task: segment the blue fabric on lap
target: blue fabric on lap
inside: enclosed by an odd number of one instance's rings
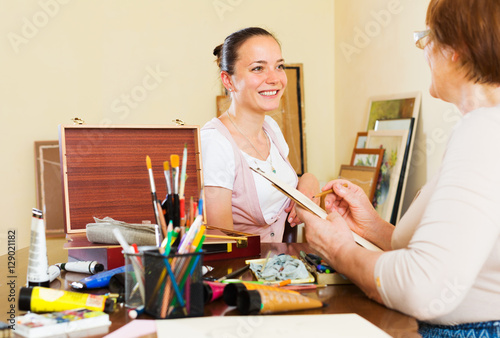
[[[492,321],[484,322],[468,323],[450,326],[448,325],[436,325],[418,321],[419,329],[419,333],[425,338],[443,337],[472,338],[487,338],[500,337],[500,321]]]

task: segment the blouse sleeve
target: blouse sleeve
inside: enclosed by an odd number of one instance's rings
[[[215,129],[201,130],[201,138],[202,156],[204,180],[204,185],[206,186],[223,187],[232,190],[235,177],[235,165],[233,149],[229,141]]]
[[[495,168],[500,168],[500,157],[492,151],[500,143],[499,118],[490,118],[480,115],[466,116],[460,125],[456,128],[448,145],[435,188],[407,248],[391,251],[383,254],[376,263],[374,279],[383,301],[387,306],[399,310],[422,320],[428,320],[446,315],[456,309],[468,294],[489,257],[494,257],[494,249],[500,234],[500,219],[499,215],[500,201],[500,176]]]

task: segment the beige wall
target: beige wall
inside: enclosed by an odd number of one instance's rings
[[[440,130],[446,136],[455,115],[449,107],[428,96],[429,73],[422,54],[412,43],[412,31],[423,27],[427,1],[402,0],[392,6],[398,9],[387,24],[354,54],[347,58],[338,45],[343,42],[355,46],[356,31],[372,25],[375,19],[371,13],[388,8],[389,0],[198,0],[194,1],[152,0],[73,1],[65,0],[14,1],[0,0],[0,75],[0,111],[3,128],[0,137],[2,146],[1,191],[0,254],[5,253],[7,230],[13,228],[18,230],[17,247],[28,246],[31,208],[36,205],[33,146],[33,141],[58,139],[57,125],[69,123],[74,116],[82,117],[88,124],[170,124],[172,119],[181,118],[189,124],[202,125],[215,115],[215,97],[220,91],[216,67],[213,62],[212,49],[234,30],[251,25],[261,26],[275,33],[282,43],[286,63],[304,63],[305,103],[309,171],[315,173],[323,182],[334,178],[340,165],[349,161],[356,132],[365,129],[367,104],[369,96],[414,91],[423,92],[421,119],[417,137],[419,157],[418,172],[410,177],[408,193],[413,193],[437,167],[446,137],[439,137]]]
[[[407,209],[417,191],[438,169],[447,139],[452,127],[459,117],[458,112],[453,106],[431,97],[428,91],[430,80],[430,72],[422,51],[414,46],[412,31],[425,29],[425,17],[428,1],[400,0],[357,0],[349,1],[337,0],[335,4],[335,119],[332,128],[334,139],[335,166],[345,163],[349,163],[357,131],[366,130],[368,115],[368,101],[370,97],[421,91],[422,95],[421,109],[403,206],[403,212]]]
[[[28,246],[31,209],[36,203],[33,146],[34,140],[50,140],[58,138],[57,125],[71,123],[70,119],[76,116],[83,118],[89,124],[111,123],[118,124],[171,124],[171,119],[180,118],[189,124],[202,125],[215,115],[215,98],[221,91],[212,50],[231,32],[247,26],[262,26],[275,33],[283,45],[283,53],[287,63],[304,63],[305,87],[315,90],[305,90],[306,114],[311,117],[307,126],[310,135],[309,154],[310,167],[324,177],[328,176],[329,168],[313,165],[324,156],[314,150],[314,144],[320,141],[313,133],[319,121],[313,115],[328,115],[328,124],[333,125],[334,47],[334,1],[318,1],[312,6],[302,0],[199,0],[193,1],[153,0],[72,1],[64,0],[12,1],[0,0],[0,50],[0,75],[0,107],[3,129],[0,135],[2,147],[1,188],[0,203],[2,210],[0,233],[0,253],[6,253],[7,228],[18,229],[18,247]],[[327,165],[333,167],[334,160],[332,156]]]

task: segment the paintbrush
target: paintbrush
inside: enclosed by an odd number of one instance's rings
[[[149,156],[146,156],[147,169],[148,169],[149,176],[151,189],[151,193],[154,211],[155,213],[155,217],[156,221],[159,226],[161,225],[160,217],[157,206],[158,201],[157,198],[156,191],[153,174],[151,160]]]
[[[271,251],[269,251],[266,256],[266,258],[263,264],[260,272],[263,273],[266,266],[269,260],[271,253]]]
[[[171,182],[170,175],[169,163],[168,161],[164,161],[163,165],[164,167],[164,174],[166,181],[167,190],[167,194],[170,195],[172,194]]]
[[[186,178],[187,160],[187,144],[184,145],[182,164],[180,179],[179,197],[182,198],[184,198],[185,185]]]
[[[169,162],[165,160],[163,164],[164,168],[164,174],[166,182],[167,189],[167,193],[165,199],[162,203],[162,208],[167,224],[171,219],[173,222],[173,212],[172,187],[170,173]]]
[[[173,205],[173,211],[172,215],[174,227],[180,227],[180,216],[179,191],[179,156],[175,154],[170,156],[170,163],[172,168],[173,192],[173,199],[172,197]]]

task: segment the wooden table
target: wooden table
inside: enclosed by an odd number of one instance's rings
[[[361,290],[354,285],[334,285],[303,293],[306,295],[317,298],[329,305],[321,309],[291,312],[290,314],[324,314],[355,313],[366,319],[392,336],[397,337],[419,337],[417,330],[417,323],[414,319],[399,312],[391,310],[367,298]],[[18,310],[17,299],[20,288],[26,284],[26,277],[29,249],[25,248],[17,251],[13,255],[6,255],[0,256],[0,321],[8,322],[11,304],[15,304],[15,315],[20,315],[24,313]],[[273,255],[283,253],[298,256],[300,251],[312,252],[308,245],[303,243],[281,243],[277,244],[261,244],[261,256],[265,257],[270,250]],[[215,277],[220,277],[245,265],[245,258],[215,261],[207,263],[215,268],[209,274]],[[63,249],[64,239],[47,239],[49,265],[67,261],[67,251]],[[205,306],[205,316],[230,315],[239,315],[236,309],[226,312],[228,306],[220,299]],[[126,309],[120,305],[110,316],[112,323],[109,328],[109,332],[116,330],[130,321]],[[51,284],[51,288],[71,290],[70,283],[86,276],[82,274],[64,273]],[[9,256],[15,259],[15,270],[13,274],[8,270]],[[253,275],[248,271],[242,275],[242,279],[251,280]],[[92,293],[104,293],[108,290],[100,289]],[[139,318],[148,319],[148,315],[143,315]],[[156,337],[156,335],[150,335],[144,337]],[[9,287],[14,284],[14,291]],[[16,300],[12,301],[12,295]]]

